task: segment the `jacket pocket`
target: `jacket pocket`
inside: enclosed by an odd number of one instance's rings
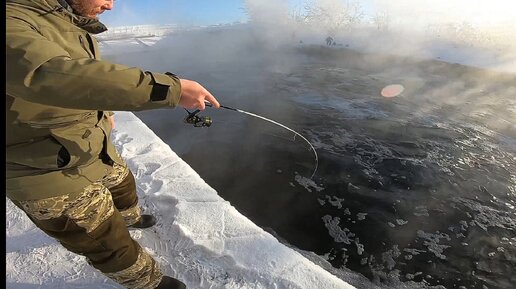
[[[40,140],[13,146],[6,147],[6,162],[39,169],[58,169],[57,157],[60,150],[64,148],[54,137],[48,137]]]
[[[52,136],[61,144],[64,149],[59,154],[61,160],[60,164],[65,165],[59,168],[63,169],[87,165],[88,165],[99,159],[104,145],[104,132],[99,128],[94,126],[92,127],[86,127],[78,125],[74,127],[52,129],[51,132]]]
[[[67,166],[70,163],[71,159],[71,158],[70,154],[65,147],[62,147],[59,151],[57,157],[57,164],[58,168],[63,168]]]

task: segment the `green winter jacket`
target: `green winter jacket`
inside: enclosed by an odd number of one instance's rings
[[[110,139],[111,128],[107,116],[112,111],[134,111],[177,106],[181,90],[179,79],[175,75],[150,72],[101,60],[97,41],[93,35],[105,31],[105,26],[97,20],[75,15],[64,0],[6,0],[6,196],[14,200],[32,200],[79,192],[86,186],[109,173],[114,162],[122,163]]]

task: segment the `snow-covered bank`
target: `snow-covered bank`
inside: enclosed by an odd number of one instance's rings
[[[132,235],[158,259],[165,273],[180,278],[191,288],[290,288],[309,289],[354,288],[310,261],[297,252],[287,247],[239,213],[231,204],[221,198],[214,189],[204,182],[194,170],[180,158],[131,112],[116,112],[116,128],[113,134],[118,150],[127,161],[137,180],[140,202],[145,211],[157,215],[158,223],[153,229],[131,231]],[[119,286],[86,264],[85,258],[69,252],[34,226],[22,212],[6,199],[6,288],[12,289],[53,288],[119,288]]]

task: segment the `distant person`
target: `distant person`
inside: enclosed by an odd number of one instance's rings
[[[326,39],[326,44],[329,46],[335,45],[334,39],[330,36],[329,35]]]
[[[179,78],[171,73],[156,73],[101,60],[95,35],[107,29],[97,18],[100,13],[113,8],[114,0],[6,0],[6,196],[27,214],[34,224],[50,236],[58,240],[66,249],[86,257],[89,264],[126,288],[163,289],[187,288],[184,283],[171,277],[163,275],[157,262],[130,236],[128,228],[149,228],[157,222],[152,215],[142,214],[138,202],[134,176],[116,150],[110,137],[113,124],[113,111],[136,111],[179,106],[192,109],[205,109],[205,100],[217,108],[221,106],[213,95],[197,82]]]

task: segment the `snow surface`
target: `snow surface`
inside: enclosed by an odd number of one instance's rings
[[[131,230],[131,235],[155,257],[161,265],[164,273],[181,279],[191,288],[297,288],[308,289],[355,288],[310,261],[294,250],[286,246],[238,212],[231,204],[223,199],[187,164],[175,153],[140,120],[131,112],[115,112],[116,125],[113,134],[115,144],[135,175],[141,205],[145,213],[153,213],[159,221],[152,229]],[[85,258],[68,251],[33,225],[23,212],[6,199],[6,288],[15,289],[52,288],[122,288],[87,264]]]

